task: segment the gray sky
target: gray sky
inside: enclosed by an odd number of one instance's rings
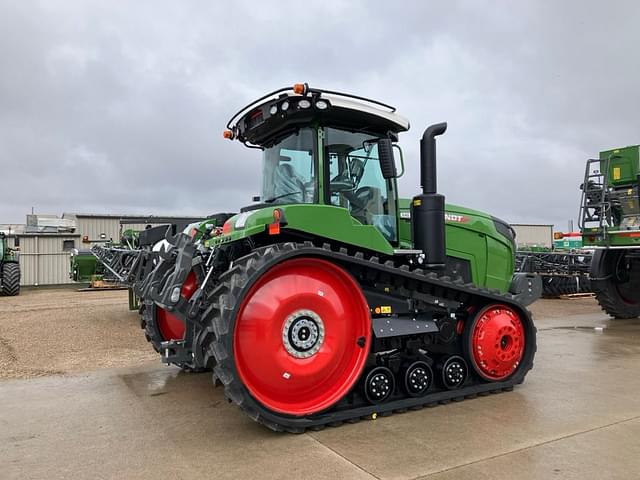
[[[439,189],[451,202],[490,212],[511,222],[553,223],[565,230],[567,219],[576,217],[585,159],[607,148],[640,143],[640,3],[580,1],[483,2],[295,1],[112,1],[41,2],[0,0],[0,223],[22,222],[33,205],[37,213],[88,212],[201,215],[238,209],[260,190],[259,153],[223,139],[221,133],[231,113],[268,91],[297,82],[369,96],[394,105],[411,121],[412,129],[401,136],[408,170],[400,182],[404,197],[418,192],[418,140],[427,124],[448,120],[450,129],[439,142]]]

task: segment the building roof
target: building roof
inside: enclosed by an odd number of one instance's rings
[[[541,227],[552,227],[555,225],[553,224],[541,224],[523,223],[510,223],[511,226],[522,226]]]
[[[64,212],[61,218],[67,218],[71,217],[78,218],[106,218],[135,221],[129,223],[161,223],[170,222],[176,220],[198,220],[206,218],[206,215],[182,216],[165,216],[143,215],[121,214],[89,213],[76,213]]]

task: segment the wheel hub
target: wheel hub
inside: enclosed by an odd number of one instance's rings
[[[325,332],[323,323],[319,315],[310,310],[297,310],[288,316],[284,323],[282,331],[282,339],[284,347],[289,354],[296,358],[307,358],[313,355],[319,351],[323,343]]]

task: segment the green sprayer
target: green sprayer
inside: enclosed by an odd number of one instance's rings
[[[597,159],[589,159],[586,164],[584,179],[581,188],[580,224],[584,246],[595,249],[590,271],[590,285],[600,305],[607,313],[615,318],[634,318],[640,315],[640,212],[639,203],[640,189],[640,145],[602,151]]]

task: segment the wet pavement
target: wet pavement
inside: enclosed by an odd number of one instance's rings
[[[254,423],[236,408],[224,402],[222,388],[212,388],[209,374],[185,374],[152,362],[134,369],[110,369],[74,376],[0,382],[0,479],[45,478],[163,478],[204,478],[405,479],[584,479],[640,479],[640,321],[610,321],[601,313],[548,320],[538,318],[538,352],[535,365],[524,384],[510,392],[300,435],[276,434]]]

